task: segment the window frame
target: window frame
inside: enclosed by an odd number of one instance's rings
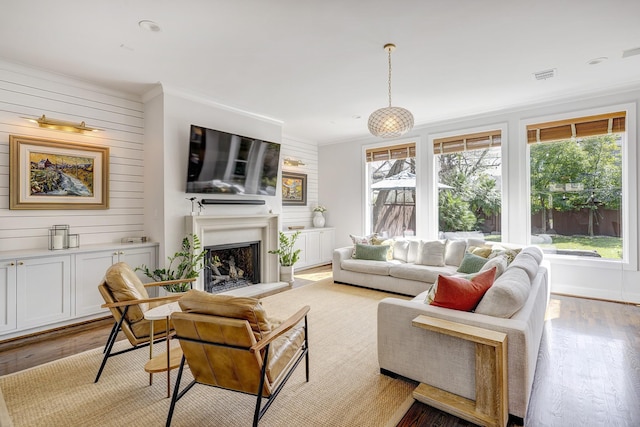
[[[624,270],[632,270],[637,271],[638,263],[637,257],[638,253],[638,225],[637,204],[638,200],[637,189],[637,172],[634,166],[637,162],[636,107],[636,103],[628,103],[604,106],[583,110],[576,110],[525,119],[520,121],[520,139],[524,145],[525,152],[523,168],[526,174],[526,179],[523,184],[526,188],[521,189],[526,196],[526,243],[531,245],[531,194],[530,145],[528,138],[527,127],[539,123],[553,122],[585,117],[603,115],[620,111],[626,111],[626,130],[624,134],[622,148],[622,199],[621,218],[623,234],[623,253],[621,259],[606,259],[566,255],[544,254],[546,258],[556,263],[574,266],[592,266],[596,265],[607,269],[611,268],[616,269],[621,265]]]
[[[429,148],[426,161],[430,168],[427,199],[431,201],[426,208],[425,225],[430,232],[432,238],[439,238],[438,208],[438,197],[437,188],[438,178],[436,170],[436,156],[441,153],[435,153],[434,145],[435,139],[440,139],[466,135],[484,133],[496,130],[499,130],[501,135],[501,172],[502,176],[501,199],[501,240],[504,242],[509,242],[509,212],[507,198],[509,191],[509,179],[507,179],[509,169],[508,154],[509,138],[507,122],[499,122],[497,123],[484,125],[476,127],[458,129],[450,131],[430,134],[428,136],[428,144]]]

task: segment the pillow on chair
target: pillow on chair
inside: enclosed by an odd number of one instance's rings
[[[148,299],[149,296],[142,282],[129,265],[124,262],[120,262],[111,266],[105,274],[105,282],[116,301],[128,301],[140,299]],[[126,316],[129,322],[134,323],[139,321],[145,317],[143,313],[149,309],[148,303],[141,303],[141,304],[129,306]]]
[[[241,297],[237,297],[230,295],[224,295],[212,294],[198,290],[190,290],[184,296],[179,299],[179,304],[183,312],[213,315],[218,316],[239,319],[248,321],[255,337],[257,341],[272,330],[270,321],[267,318],[266,313],[259,300],[254,298]]]

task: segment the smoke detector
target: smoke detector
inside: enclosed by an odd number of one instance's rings
[[[552,68],[554,69],[550,69],[533,73],[533,76],[535,80],[546,80],[555,77],[557,73],[557,68]]]

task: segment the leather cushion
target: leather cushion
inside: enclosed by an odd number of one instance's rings
[[[109,289],[115,301],[128,301],[140,299],[148,299],[149,295],[141,281],[129,265],[123,262],[119,262],[111,266],[107,271],[105,275],[105,283]],[[127,312],[127,320],[132,323],[139,321],[144,317],[143,313],[150,309],[147,303],[135,305],[130,306]]]
[[[240,297],[229,295],[212,294],[199,290],[190,290],[179,300],[179,304],[183,312],[198,313],[244,320],[248,321],[257,342],[272,329],[266,313],[259,300],[254,298]]]

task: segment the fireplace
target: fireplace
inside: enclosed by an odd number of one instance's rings
[[[255,279],[255,283],[271,283],[279,281],[279,270],[278,257],[267,252],[278,248],[278,214],[256,214],[254,215],[199,215],[186,217],[186,234],[192,233],[198,236],[202,244],[203,248],[221,246],[243,245],[247,243],[259,242],[260,248],[257,261],[254,267],[258,275]],[[201,274],[194,285],[194,289],[205,290],[205,274]],[[238,256],[234,255],[234,263]]]
[[[216,293],[260,283],[260,241],[250,242],[210,246],[205,247],[205,257],[207,267],[204,272],[204,291],[211,293]]]

